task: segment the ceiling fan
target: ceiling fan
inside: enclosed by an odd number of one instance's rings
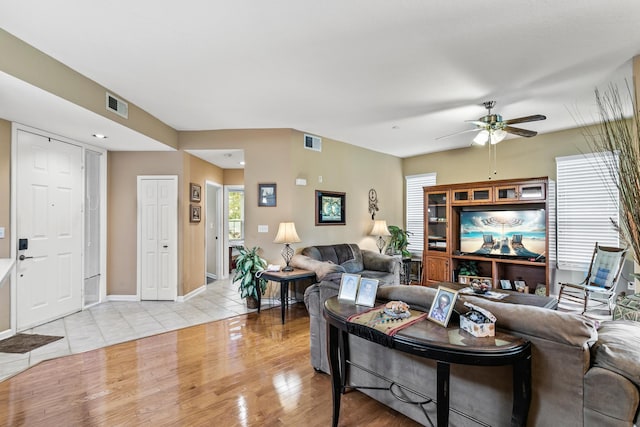
[[[492,144],[496,144],[506,138],[508,133],[524,137],[532,137],[537,135],[536,131],[529,130],[511,126],[513,124],[544,120],[547,117],[539,114],[506,120],[499,114],[492,114],[491,110],[495,107],[496,101],[487,101],[482,104],[487,110],[487,115],[483,116],[476,120],[468,120],[467,122],[474,124],[476,128],[463,131],[437,138],[435,139],[440,139],[467,132],[480,132],[476,136],[473,141],[478,144],[483,145],[490,141]]]

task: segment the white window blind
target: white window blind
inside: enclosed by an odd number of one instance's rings
[[[423,190],[423,186],[432,186],[436,184],[436,173],[427,173],[429,174],[414,175],[406,176],[406,231],[410,232],[409,239],[408,251],[414,254],[421,254],[424,247],[424,210],[423,199],[424,195]]]
[[[570,270],[586,270],[591,259],[595,243],[607,246],[619,246],[619,235],[612,225],[612,220],[618,222],[619,214],[619,207],[617,185],[607,165],[618,165],[617,155],[609,154],[616,157],[607,159],[606,164],[602,160],[606,153],[597,153],[556,158],[557,170],[557,257],[558,267]]]

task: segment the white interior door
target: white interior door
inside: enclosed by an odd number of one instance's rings
[[[177,296],[177,177],[173,176],[166,177],[138,177],[138,234],[139,238],[138,269],[139,295],[142,300],[175,300]]]
[[[17,330],[24,330],[81,310],[82,306],[82,225],[83,221],[82,204],[83,195],[82,170],[82,147],[23,131],[17,131],[17,175],[16,186],[18,252],[16,290],[17,314]]]

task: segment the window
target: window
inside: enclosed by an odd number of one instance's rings
[[[560,157],[556,158],[557,172],[557,255],[558,268],[571,270],[586,270],[591,259],[595,243],[607,246],[619,246],[619,235],[612,225],[612,221],[618,222],[619,214],[619,203],[617,186],[614,180],[616,175],[611,173],[607,165],[618,165],[617,155],[603,162],[603,157],[607,153],[599,153]]]
[[[244,190],[236,188],[229,188],[228,193],[228,238],[230,241],[235,240],[244,240]]]
[[[410,232],[408,249],[411,253],[418,254],[422,253],[424,246],[424,210],[423,199],[424,195],[423,190],[423,186],[432,186],[436,184],[436,173],[431,173],[427,174],[415,175],[406,176],[406,231]]]

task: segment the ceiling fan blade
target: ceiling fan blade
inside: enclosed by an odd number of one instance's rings
[[[461,131],[455,133],[442,136],[435,138],[435,140],[438,140],[447,138],[461,134],[471,132],[478,131],[482,130],[479,128],[475,128],[477,129],[469,129]]]
[[[470,123],[471,123],[484,129],[485,128],[488,126],[488,123],[480,120],[465,120],[465,122]]]
[[[545,120],[546,116],[538,114],[534,115],[523,117],[506,120],[502,122],[507,125],[521,123],[535,121]]]
[[[503,130],[509,133],[517,135],[524,137],[532,137],[537,135],[536,131],[527,130],[525,129],[517,128],[510,126],[504,126]]]

